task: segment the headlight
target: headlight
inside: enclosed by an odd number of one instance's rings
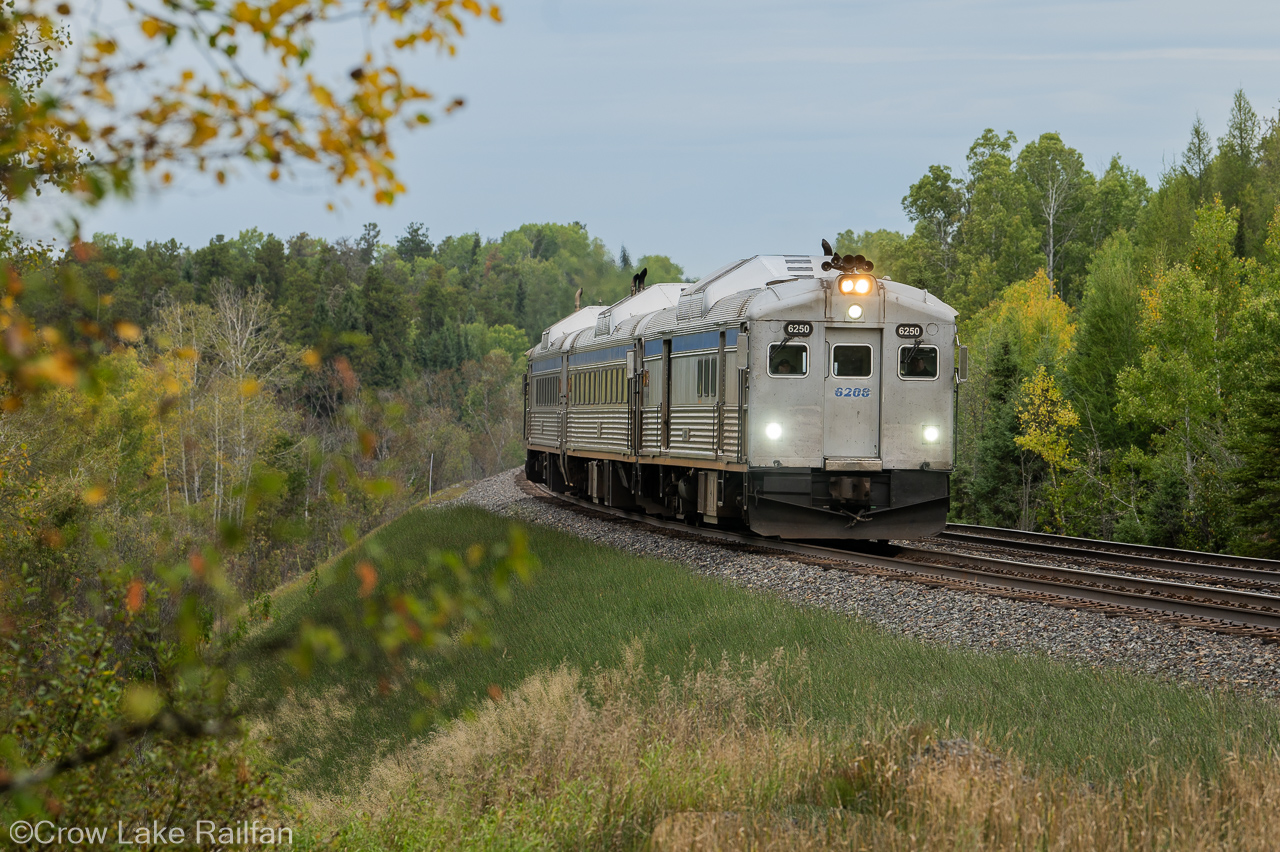
[[[923,437],[925,442],[931,444],[937,442],[940,436],[940,431],[938,427],[934,426],[925,426],[923,429]]]
[[[863,314],[863,308],[857,304],[853,304],[848,310],[848,315],[851,320],[857,320],[862,318]]]
[[[782,428],[779,423],[773,422],[775,423],[769,423],[765,428],[765,435],[771,440],[778,440],[782,434]]]
[[[874,284],[872,277],[864,275],[843,275],[837,280],[838,288],[841,293],[846,294],[868,295],[872,291]]]

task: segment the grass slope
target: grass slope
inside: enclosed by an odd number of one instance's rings
[[[517,589],[513,601],[497,610],[493,624],[501,640],[491,650],[465,649],[447,656],[418,655],[410,672],[443,689],[436,722],[464,713],[486,699],[491,684],[510,691],[530,675],[567,662],[583,669],[618,666],[626,643],[640,639],[647,664],[675,677],[687,669],[689,657],[768,659],[777,648],[805,651],[804,659],[784,673],[798,709],[820,721],[857,726],[884,714],[1002,743],[1033,764],[1113,778],[1156,759],[1168,767],[1215,767],[1224,751],[1235,747],[1250,753],[1280,741],[1280,710],[1265,702],[1183,688],[1146,677],[1084,668],[1040,658],[955,650],[894,636],[847,616],[790,605],[772,597],[693,575],[677,565],[630,555],[531,525],[528,539],[544,565],[530,587]],[[269,726],[275,755],[291,768],[292,784],[310,792],[337,792],[360,778],[375,759],[425,734],[414,722],[427,703],[411,686],[387,688],[381,674],[355,655],[298,683],[271,651],[303,621],[338,623],[358,599],[349,568],[359,549],[325,568],[313,590],[300,583],[281,592],[274,623],[257,637],[243,660],[241,687],[253,699],[284,700]],[[505,539],[508,522],[476,508],[454,507],[411,512],[380,530],[371,540],[403,568],[388,580],[427,587],[418,573],[425,552]]]

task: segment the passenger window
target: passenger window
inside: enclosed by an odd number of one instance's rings
[[[808,347],[804,344],[787,343],[789,344],[771,344],[769,351],[768,373],[772,376],[806,376],[808,371]]]
[[[936,379],[938,375],[938,350],[936,346],[906,345],[899,348],[899,376],[908,379]]]
[[[834,345],[833,350],[833,359],[832,376],[846,378],[866,378],[872,376],[872,348],[868,345]]]

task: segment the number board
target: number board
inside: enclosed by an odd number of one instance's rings
[[[922,326],[917,324],[899,324],[896,328],[897,337],[913,339],[922,337],[924,333]]]
[[[807,337],[811,335],[813,331],[813,324],[809,322],[786,322],[784,329],[786,336],[791,337]]]

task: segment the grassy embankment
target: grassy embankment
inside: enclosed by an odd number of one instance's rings
[[[453,845],[466,840],[485,846],[638,848],[653,831],[670,839],[701,832],[791,846],[858,841],[908,845],[910,835],[995,843],[1086,841],[1095,846],[1143,847],[1166,832],[1248,842],[1244,832],[1280,832],[1272,797],[1280,798],[1280,767],[1265,753],[1280,740],[1280,712],[1271,704],[1035,658],[956,651],[886,634],[845,616],[803,608],[533,526],[529,541],[545,566],[493,619],[500,640],[494,648],[413,660],[410,671],[441,689],[434,739],[415,726],[425,702],[412,687],[392,688],[354,657],[295,686],[284,667],[254,661],[242,684],[252,696],[284,700],[268,725],[275,755],[319,833],[340,826],[343,845],[379,848]],[[506,523],[476,508],[411,511],[372,537],[403,574],[383,579],[412,585],[422,553],[504,538]],[[305,620],[334,623],[356,597],[349,553],[322,572],[316,584],[298,584],[280,594],[275,625],[258,639],[266,645]],[[955,736],[984,743],[1002,757],[981,750],[977,762],[918,759],[921,749]],[[716,812],[718,817],[673,816],[687,812]]]

